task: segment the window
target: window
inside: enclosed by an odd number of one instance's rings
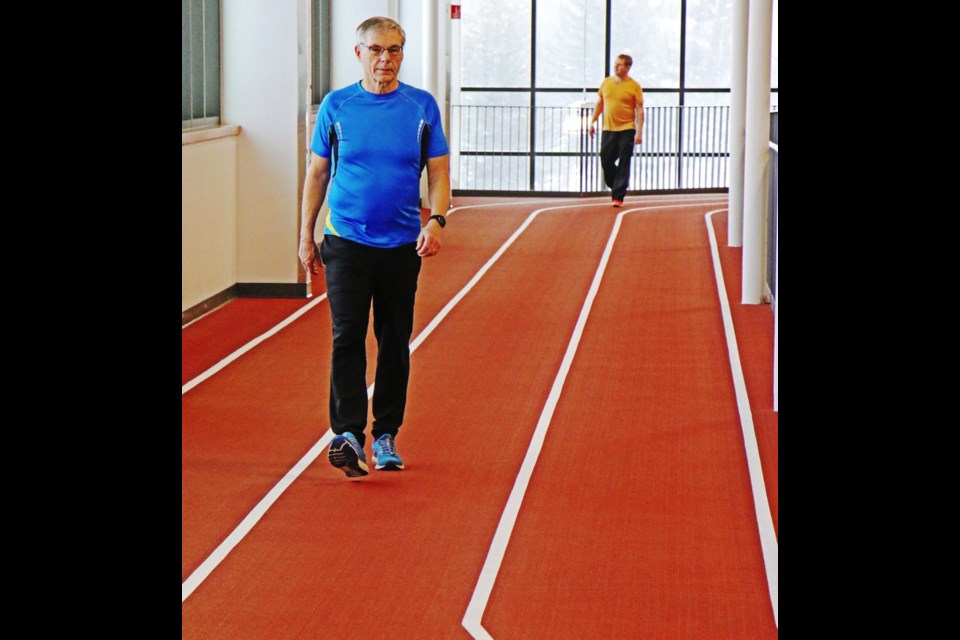
[[[458,188],[465,191],[523,190],[589,193],[602,188],[591,169],[599,142],[587,134],[588,117],[597,99],[597,87],[612,71],[617,54],[628,53],[634,58],[630,75],[643,86],[646,119],[644,145],[636,150],[644,181],[633,181],[641,190],[722,188],[726,183],[726,130],[717,123],[725,123],[729,113],[733,36],[733,0],[462,0],[461,49],[461,97],[456,109],[461,161]],[[773,0],[771,104],[778,109],[778,0]]]
[[[182,0],[182,130],[191,128],[220,124],[220,13],[219,0]]]
[[[531,0],[485,0],[481,2],[474,1],[463,8],[462,41],[465,47],[461,57],[462,86],[467,87],[530,87],[531,51]]]
[[[675,89],[680,87],[681,35],[681,0],[616,0],[611,8],[610,67],[603,76],[612,74],[615,57],[621,53],[628,53],[633,58],[633,66],[630,73],[644,88],[668,88]]]
[[[536,17],[536,88],[580,88],[597,86],[603,78],[605,46],[605,0],[556,0],[550,3],[538,2]],[[538,95],[537,104],[541,101]]]
[[[686,33],[685,84],[687,88],[726,88],[730,86],[733,36],[732,26],[733,0],[688,0],[686,7]],[[685,98],[685,104],[695,104],[689,99],[693,96],[688,94]],[[722,99],[729,103],[729,96]],[[714,102],[711,104],[721,104],[724,102]]]

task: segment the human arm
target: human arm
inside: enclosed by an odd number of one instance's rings
[[[445,216],[449,208],[450,202],[449,154],[427,159],[428,185],[428,197],[431,214]],[[440,248],[443,229],[437,220],[428,220],[421,230],[416,247],[417,253],[422,257],[429,257],[436,254]]]
[[[602,115],[603,111],[603,105],[604,105],[602,96],[600,96],[592,114],[591,119],[591,123],[589,129],[589,134],[592,138],[595,134],[595,124],[598,118]]]
[[[644,115],[643,104],[641,101],[636,108],[636,132],[634,142],[634,144],[642,144],[642,133],[644,122]]]
[[[311,162],[307,169],[304,186],[301,213],[301,223],[299,253],[299,259],[308,273],[318,274],[322,265],[320,257],[317,253],[314,232],[321,208],[325,198],[330,178],[330,159],[322,157],[311,151]]]

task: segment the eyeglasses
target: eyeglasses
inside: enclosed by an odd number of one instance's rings
[[[365,47],[373,56],[379,58],[385,50],[389,55],[389,56],[394,58],[399,56],[403,50],[403,46],[393,46],[386,48],[384,48],[378,45],[368,45],[360,43],[359,46]]]

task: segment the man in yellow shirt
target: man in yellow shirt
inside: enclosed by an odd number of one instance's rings
[[[613,207],[622,207],[629,181],[630,165],[634,145],[642,143],[642,129],[644,121],[642,87],[628,74],[633,62],[631,56],[622,53],[616,59],[613,76],[607,77],[598,90],[599,98],[592,116],[589,133],[592,138],[595,134],[595,124],[602,113],[603,121],[600,154],[605,184],[612,189]]]

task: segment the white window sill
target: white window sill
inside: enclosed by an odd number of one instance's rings
[[[240,125],[221,125],[212,128],[189,131],[182,132],[182,146],[212,140],[234,136],[238,136],[240,132]]]

